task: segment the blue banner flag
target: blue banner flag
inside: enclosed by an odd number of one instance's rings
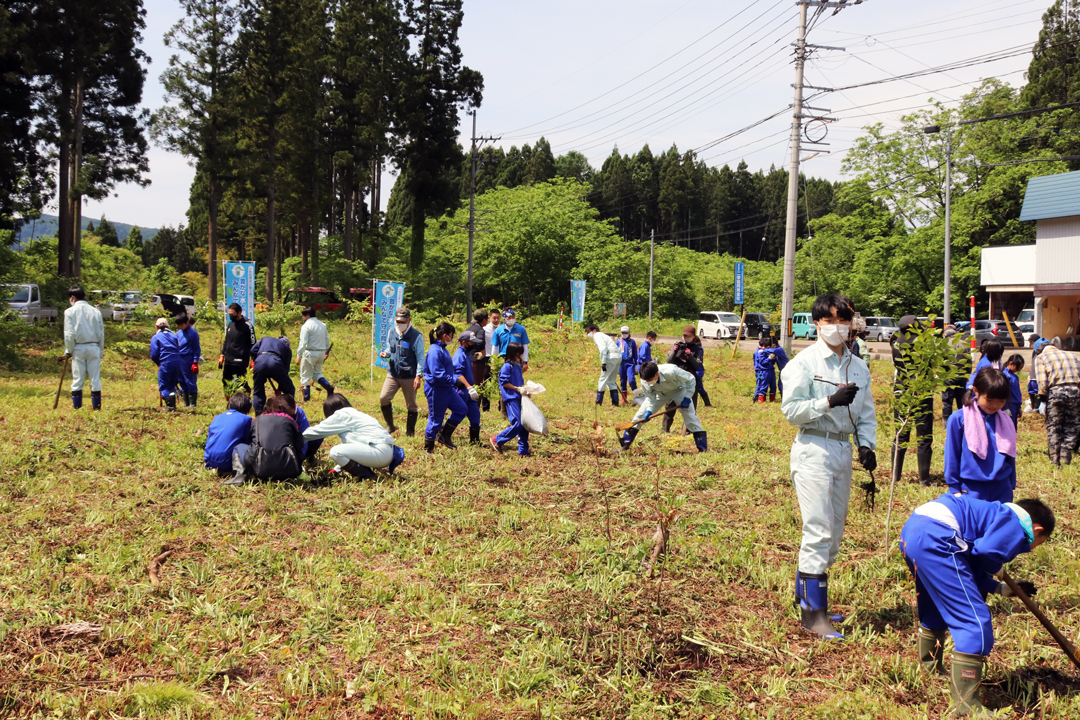
[[[745,262],[735,262],[734,289],[734,304],[739,305],[744,304]]]
[[[572,322],[583,322],[586,291],[586,280],[572,280],[571,318]]]
[[[254,323],[255,317],[255,262],[224,262],[225,308],[224,322],[227,328],[229,322],[228,311],[228,306],[234,302],[241,306],[243,316]]]
[[[376,280],[373,298],[373,351],[375,356],[373,362],[374,366],[389,370],[388,360],[380,357],[380,353],[389,349],[389,332],[394,329],[396,311],[403,305],[405,284],[394,282]]]

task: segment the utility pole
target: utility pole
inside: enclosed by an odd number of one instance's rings
[[[650,260],[649,283],[649,300],[648,313],[650,324],[651,324],[653,317],[653,285],[654,263],[654,250],[655,230],[650,231]]]
[[[945,225],[944,248],[944,296],[943,321],[945,325],[951,324],[951,184],[951,131],[946,129],[946,151],[945,194]],[[971,330],[974,338],[974,323]]]
[[[471,322],[473,310],[473,277],[474,255],[475,211],[476,180],[477,160],[477,150],[483,143],[500,139],[491,137],[476,137],[476,109],[471,112],[472,118],[470,189],[470,206],[468,230],[468,254],[466,324]]]

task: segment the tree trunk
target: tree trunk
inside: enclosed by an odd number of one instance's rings
[[[310,234],[310,227],[306,214],[300,215],[298,229],[298,239],[299,253],[301,260],[301,270],[302,276],[306,279],[308,276],[309,263],[308,252],[308,245]]]
[[[58,210],[58,274],[62,277],[72,276],[70,259],[72,244],[72,229],[69,199],[70,182],[69,169],[71,148],[70,143],[62,139],[59,145]]]
[[[423,203],[419,197],[414,197],[412,210],[410,268],[414,271],[418,270],[423,262],[425,249],[424,245],[425,235],[425,209]]]
[[[283,298],[282,285],[282,275],[283,257],[284,253],[283,250],[280,246],[276,255],[277,261],[276,285],[277,293],[276,297],[279,300]],[[276,243],[281,244],[280,238],[278,238]]]
[[[319,274],[319,234],[317,230],[309,237],[311,264],[311,281],[312,285],[318,286],[319,282],[318,278]]]
[[[211,301],[216,302],[218,298],[217,267],[218,219],[217,179],[216,171],[211,170],[208,175],[208,209],[209,213],[208,236],[208,293]]]
[[[265,294],[267,300],[274,301],[274,277],[276,265],[275,199],[276,183],[276,127],[273,117],[271,117],[269,127],[267,156],[269,173],[267,185],[266,226],[266,265]]]
[[[79,175],[81,168],[83,133],[83,96],[84,92],[83,77],[76,78],[73,114],[74,134],[72,146],[72,155],[69,167],[71,177],[69,193],[71,206],[72,236],[72,252],[71,274],[77,279],[81,278],[81,241],[82,237],[81,218],[81,192],[79,188]]]
[[[345,190],[344,217],[343,248],[343,256],[346,261],[352,261],[352,239],[355,220],[355,207],[356,193],[349,182]],[[351,179],[352,172],[348,173]]]

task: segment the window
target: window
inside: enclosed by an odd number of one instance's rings
[[[7,298],[8,303],[24,303],[28,302],[29,296],[29,288],[25,286],[9,286],[9,290],[14,289],[14,293]]]
[[[699,316],[699,321],[704,322],[716,322],[716,319],[713,313],[701,313]]]
[[[29,290],[31,291],[30,302],[36,302],[39,300],[38,295],[38,287],[33,287]]]
[[[875,327],[879,325],[879,319],[871,317],[872,318],[866,318],[866,325],[869,327]]]
[[[889,327],[897,327],[894,319],[890,317],[884,317],[880,319],[881,325]]]
[[[721,322],[728,323],[740,323],[740,317],[733,313],[721,313],[719,318]]]

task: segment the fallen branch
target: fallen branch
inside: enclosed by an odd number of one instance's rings
[[[171,556],[173,552],[172,550],[166,550],[151,560],[148,566],[148,573],[151,584],[156,587],[160,585],[160,582],[158,572],[165,560]]]
[[[42,633],[42,638],[56,638],[63,639],[75,637],[96,637],[100,635],[102,631],[102,626],[97,624],[82,621],[80,622],[60,625],[44,629]]]

